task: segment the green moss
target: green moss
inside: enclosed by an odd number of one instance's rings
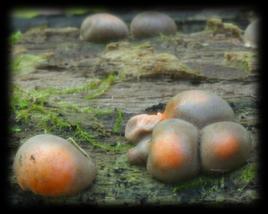
[[[110,74],[108,77],[101,81],[96,84],[91,84],[90,87],[91,91],[89,91],[89,95],[86,96],[87,99],[92,99],[99,96],[103,94],[109,89],[111,85],[115,82],[116,78],[114,74]]]
[[[238,26],[232,23],[225,23],[224,22],[223,27],[224,32],[230,36],[241,39],[241,35],[242,31]]]
[[[214,17],[208,19],[207,22],[205,29],[207,31],[209,31],[213,33],[213,35],[218,34],[224,34],[229,37],[233,37],[241,39],[241,35],[242,31],[238,26],[232,23],[224,23],[221,18]]]
[[[89,12],[89,9],[85,8],[81,8],[77,7],[78,8],[69,8],[64,10],[66,15],[81,15],[85,14]]]
[[[205,30],[211,31],[216,33],[221,32],[223,28],[223,24],[222,19],[221,19],[217,17],[211,17],[213,18],[209,18],[207,21]]]
[[[178,192],[189,189],[193,189],[201,187],[203,188],[210,187],[211,190],[216,187],[214,186],[220,185],[225,181],[221,179],[223,178],[218,178],[202,175],[204,176],[199,176],[189,181],[181,183],[181,184],[176,185],[173,190],[174,192]]]
[[[244,184],[247,184],[251,182],[255,179],[256,179],[257,173],[257,167],[256,163],[251,163],[253,164],[249,164],[242,168],[239,172],[239,173],[238,177],[240,181]]]
[[[48,60],[49,55],[45,54],[40,55],[26,54],[21,54],[13,57],[11,61],[11,72],[13,72],[17,74],[25,74],[33,72],[36,68],[39,65],[44,62]]]
[[[115,152],[119,152],[126,151],[129,147],[123,143],[118,141],[114,144],[106,144],[98,142],[97,138],[100,134],[100,136],[108,136],[110,133],[95,116],[98,115],[108,114],[112,114],[114,112],[110,109],[96,109],[87,107],[83,108],[79,108],[79,106],[73,105],[67,105],[66,102],[63,106],[53,107],[47,105],[47,100],[50,95],[51,89],[40,91],[36,90],[26,91],[23,90],[18,87],[14,87],[12,95],[11,105],[16,123],[21,124],[29,125],[29,124],[47,132],[56,133],[68,133],[68,137],[72,137],[78,142],[83,142],[91,144],[92,146],[106,151]],[[82,127],[82,125],[78,122],[68,120],[65,118],[63,112],[67,109],[69,110],[67,111],[88,113],[92,118],[92,124],[93,134],[91,134],[89,130]],[[121,113],[118,113],[116,123],[118,127],[121,122]],[[12,133],[16,133],[16,129],[11,129]],[[63,111],[60,114],[58,111],[58,107]],[[94,88],[98,88],[95,85]]]
[[[224,55],[224,61],[226,65],[230,65],[230,66],[238,68],[246,72],[250,73],[255,70],[256,70],[256,54],[252,52],[244,51],[237,51],[235,52],[225,52]]]
[[[97,63],[98,68],[102,68],[104,70],[111,70],[111,63],[112,65],[112,69],[118,71],[118,72],[130,77],[141,77],[163,75],[163,74],[170,75],[174,77],[196,77],[194,78],[202,77],[199,71],[191,69],[187,66],[181,63],[178,58],[174,55],[167,53],[157,53],[151,45],[147,42],[139,44],[131,44],[127,42],[117,42],[108,44],[105,51],[101,54]]]
[[[115,110],[116,112],[116,116],[112,131],[115,133],[120,133],[122,129],[123,125],[124,117],[124,113],[121,111],[117,109]]]
[[[35,9],[28,9],[20,8],[22,9],[17,9],[13,11],[13,16],[17,17],[18,18],[30,19],[35,17],[39,15],[39,12]]]
[[[205,195],[211,194],[215,192],[223,191],[223,189],[225,186],[225,182],[230,183],[230,182],[233,184],[229,184],[229,188],[233,190],[241,191],[251,182],[256,178],[256,172],[257,174],[256,165],[257,164],[251,163],[237,170],[227,173],[225,173],[221,175],[217,175],[217,177],[213,176],[205,175],[201,175],[194,178],[192,180],[181,183],[175,186],[173,190],[175,192],[180,192],[185,190],[202,189],[202,194]]]
[[[14,45],[19,42],[22,38],[22,33],[19,31],[12,33],[9,38],[9,41],[11,45]]]

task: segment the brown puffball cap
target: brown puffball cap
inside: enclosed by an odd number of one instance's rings
[[[258,43],[259,37],[258,39],[259,35],[259,20],[257,19],[255,20],[248,25],[246,29],[244,34],[244,38],[245,46],[250,47],[256,48]]]
[[[150,143],[151,139],[151,135],[148,135],[141,139],[138,144],[134,147],[130,149],[129,150],[127,155],[128,157],[128,161],[130,164],[137,165],[146,165],[147,160],[148,156]]]
[[[155,36],[160,34],[160,33],[168,35],[169,34],[175,34],[177,30],[177,27],[175,22],[172,18],[167,15],[163,13],[152,11],[147,11],[149,12],[144,12],[139,14],[135,16],[130,25],[130,29],[132,34],[135,38],[143,38]]]
[[[142,114],[131,117],[128,121],[126,125],[125,132],[125,136],[128,141],[136,144],[145,136],[151,133],[156,124],[161,120],[161,113],[155,114],[157,115]]]
[[[192,177],[197,174],[199,170],[198,153],[198,137],[199,133],[197,128],[189,122],[178,119],[170,119],[159,122],[155,127],[152,134],[152,138],[149,150],[149,154],[147,162],[147,169],[150,174],[157,179],[163,182],[168,183],[173,183],[181,181]]]
[[[208,91],[198,90],[188,90],[180,93],[173,97],[167,104],[164,111],[163,115],[163,119],[178,118],[188,121],[193,124],[200,128],[201,128],[211,123],[221,121],[234,121],[234,113],[232,109],[228,103],[220,97]]]
[[[27,140],[19,149],[16,154],[13,166],[15,175],[19,186],[24,190],[29,190],[37,194],[45,196],[67,196],[75,194],[92,184],[96,176],[96,169],[95,164],[89,156],[81,152],[78,148],[63,138],[54,135],[44,134],[37,135]]]
[[[83,40],[91,42],[101,43],[105,42],[116,41],[127,37],[128,35],[128,28],[126,24],[119,18],[113,15],[105,13],[100,13],[93,15],[89,16],[82,22],[80,30],[80,39]]]
[[[224,122],[219,122],[211,124],[205,127],[201,130],[200,151],[201,165],[203,170],[207,172],[226,172],[234,169],[246,162],[250,154],[251,146],[250,136],[246,129],[241,125],[237,123],[228,121]]]

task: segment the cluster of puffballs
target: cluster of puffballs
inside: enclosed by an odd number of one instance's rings
[[[174,183],[186,180],[191,178],[202,172],[210,174],[228,172],[242,165],[247,161],[252,147],[250,136],[246,129],[241,125],[235,122],[235,116],[233,111],[229,104],[219,96],[208,91],[198,90],[188,90],[180,93],[169,100],[166,105],[163,113],[151,114],[142,114],[131,117],[126,124],[125,132],[125,136],[129,143],[135,144],[135,147],[131,148],[127,153],[129,164],[146,165],[147,171],[156,179],[165,183]]]
[[[94,14],[87,17],[85,19],[82,23],[80,29],[80,40],[89,41],[87,42],[103,43],[107,42],[116,41],[127,38],[129,34],[129,30],[127,24],[123,20],[116,16],[108,13],[97,13],[99,14]],[[169,16],[163,13],[155,11],[146,11],[136,15],[132,20],[130,24],[130,31],[132,36],[137,39],[150,37],[155,36],[160,34],[169,35],[176,34],[177,30],[177,26],[174,20]],[[258,41],[258,29],[259,21],[255,20],[249,24],[245,31],[244,37],[245,46],[256,48]]]

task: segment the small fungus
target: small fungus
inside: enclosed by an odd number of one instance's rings
[[[244,38],[245,46],[248,47],[256,48],[258,43],[259,37],[258,39],[259,33],[259,20],[257,19],[255,20],[248,25],[246,29],[244,34]]]
[[[132,34],[135,38],[143,38],[155,36],[160,34],[164,34],[166,35],[171,34],[175,34],[177,30],[177,27],[175,22],[172,18],[167,15],[163,13],[152,11],[147,11],[149,12],[144,12],[139,14],[135,16],[130,25],[130,29]]]
[[[180,93],[173,97],[167,104],[164,112],[161,119],[178,118],[191,122],[199,128],[201,128],[211,123],[221,121],[230,121],[234,120],[234,113],[232,109],[228,103],[220,97],[210,92],[201,90],[188,90]]]
[[[251,143],[249,134],[245,128],[240,124],[228,121],[224,121],[211,124],[205,127],[201,130],[200,151],[201,165],[203,170],[207,172],[225,172],[230,171],[245,163],[249,155],[251,148]]]
[[[128,28],[126,24],[119,18],[113,15],[105,13],[100,13],[93,15],[89,16],[82,22],[80,30],[80,39],[83,40],[91,42],[102,43],[106,42],[115,41],[126,38],[128,35]]]
[[[128,160],[130,164],[137,165],[146,165],[147,160],[149,151],[150,143],[151,139],[151,135],[148,135],[141,139],[140,141],[135,147],[131,148],[128,152]]]
[[[163,121],[159,122],[155,127],[152,134],[152,139],[150,147],[149,152],[147,163],[147,169],[150,174],[157,179],[163,182],[170,183],[178,182],[185,179],[190,178],[198,173],[199,169],[198,154],[198,130],[195,126],[188,122],[178,119],[170,119]]]
[[[161,113],[159,113],[155,115],[144,114],[136,115],[129,119],[126,125],[125,132],[125,136],[126,138],[129,142],[137,144],[144,136],[150,134],[152,131],[155,125],[160,121],[162,117]]]

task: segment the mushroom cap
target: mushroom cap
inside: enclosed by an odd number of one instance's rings
[[[160,33],[165,34],[175,34],[177,30],[177,27],[175,22],[172,18],[167,15],[166,14],[154,11],[147,11],[149,12],[144,12],[139,14],[135,16],[130,25],[130,29],[133,36],[137,38],[144,38],[159,35]]]
[[[128,35],[128,28],[126,24],[119,18],[113,15],[105,13],[100,13],[93,15],[89,16],[82,22],[80,30],[80,39],[86,41],[99,43],[119,40],[127,37]]]
[[[152,136],[147,163],[147,169],[150,174],[157,179],[163,182],[170,183],[176,182],[190,178],[198,173],[199,169],[198,154],[198,130],[195,126],[188,122],[178,119],[170,119],[159,122],[156,126],[153,131]]]
[[[207,172],[224,172],[232,170],[241,165],[246,161],[250,153],[251,147],[250,135],[244,127],[240,124],[228,121],[224,121],[211,124],[205,127],[201,130],[200,151],[201,165],[203,170]]]
[[[180,93],[173,97],[167,104],[165,110],[163,114],[163,119],[176,118],[180,118],[194,124],[199,128],[201,128],[211,123],[221,121],[230,121],[234,120],[234,113],[232,109],[228,103],[220,97],[210,92],[201,90],[188,90]]]
[[[150,143],[151,139],[151,135],[148,135],[146,136],[140,140],[138,144],[134,147],[129,150],[127,156],[128,154],[128,160],[130,164],[139,165],[145,165],[147,161],[149,150]]]
[[[253,48],[257,47],[258,42],[259,38],[258,39],[259,35],[259,20],[257,19],[255,20],[248,25],[246,29],[244,34],[244,38],[245,46],[248,47],[253,47]]]
[[[13,167],[19,186],[24,190],[30,190],[35,193],[45,196],[63,196],[75,194],[87,187],[92,183],[96,176],[96,168],[91,158],[85,156],[80,150],[63,138],[54,135],[44,134],[37,135],[27,140],[19,149],[16,154]]]
[[[161,112],[155,115],[143,114],[142,114],[131,117],[128,121],[126,125],[125,132],[125,136],[129,142],[136,143],[136,144],[145,136],[151,133],[156,124],[161,120],[162,116]]]

